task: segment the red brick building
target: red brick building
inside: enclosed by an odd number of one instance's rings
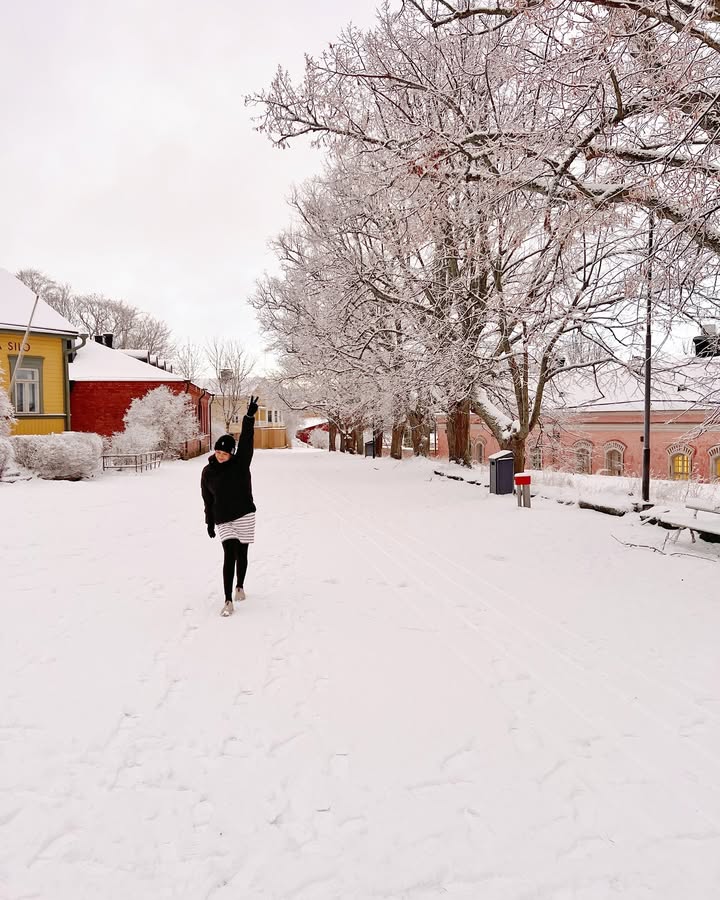
[[[546,398],[547,412],[541,425],[528,438],[526,444],[526,469],[551,469],[589,474],[640,476],[642,469],[643,441],[643,387],[641,379],[623,369],[605,370],[599,377],[588,376],[569,379]],[[720,481],[720,356],[709,359],[692,359],[656,377],[653,384],[651,422],[651,472],[653,478],[677,480]],[[500,448],[493,435],[477,416],[471,416],[470,447],[473,462],[483,463]],[[438,456],[447,457],[449,447],[443,418],[438,420]]]
[[[192,456],[207,451],[209,445],[211,393],[174,373],[139,360],[96,341],[91,340],[77,352],[74,360],[69,364],[71,427],[73,431],[93,432],[108,437],[124,428],[123,418],[132,401],[163,385],[175,393],[187,393],[192,397],[197,413],[199,429],[204,438],[188,449],[188,455]]]

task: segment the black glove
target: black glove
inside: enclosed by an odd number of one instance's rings
[[[259,398],[258,396],[253,397],[251,394],[250,402],[248,406],[247,413],[248,417],[254,417],[258,410],[258,404],[257,402]]]
[[[215,538],[216,534],[215,532],[215,528],[213,524],[208,524],[207,527],[208,536],[211,538]]]

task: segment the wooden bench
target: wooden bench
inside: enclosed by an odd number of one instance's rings
[[[705,539],[715,542],[720,541],[720,519],[714,521],[704,518],[699,520],[697,512],[703,512],[720,515],[720,506],[711,505],[698,499],[689,499],[685,505],[686,509],[692,511],[692,515],[672,511],[668,509],[663,510],[651,509],[640,516],[644,524],[653,523],[677,530],[676,540],[684,529],[689,530],[693,543],[696,539],[695,534],[703,536],[709,535],[714,537]]]

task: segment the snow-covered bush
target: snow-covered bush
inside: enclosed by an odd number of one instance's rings
[[[125,431],[116,433],[110,442],[108,453],[114,455],[133,455],[151,452],[160,449],[160,437],[157,429],[138,424],[133,424],[126,428]]]
[[[192,398],[186,394],[175,394],[165,386],[161,386],[149,392],[144,397],[133,400],[124,417],[125,430],[113,436],[111,450],[112,454],[135,454],[158,450],[162,450],[166,458],[176,458],[180,456],[185,442],[193,440],[199,436],[198,422]]]
[[[0,437],[0,478],[10,467],[14,461],[14,453],[10,439],[6,437]]]
[[[7,392],[4,369],[0,365],[0,438],[8,437],[15,422],[15,415],[13,406]]]
[[[103,449],[102,439],[97,434],[74,432],[45,435],[18,435],[9,439],[12,445],[17,463],[44,479],[77,480],[92,477],[100,468]]]
[[[327,450],[329,447],[329,433],[320,428],[315,428],[310,432],[309,442],[312,447],[319,449]]]

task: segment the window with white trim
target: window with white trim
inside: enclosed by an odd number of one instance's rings
[[[574,450],[575,452],[575,471],[579,474],[592,474],[592,457],[593,447],[590,442],[583,441],[575,444]]]
[[[690,479],[692,474],[692,457],[695,450],[688,445],[681,444],[677,444],[668,448],[669,464],[669,476],[671,480],[685,481]]]
[[[710,480],[715,482],[720,481],[720,445],[711,448],[708,450],[709,460],[709,472]]]
[[[18,415],[37,415],[43,413],[42,394],[42,358],[34,357],[24,357],[20,367],[16,368],[17,358],[10,357],[12,371],[16,374],[13,395],[13,404]]]
[[[604,448],[605,452],[605,469],[608,475],[613,476],[621,476],[624,471],[624,458],[625,446],[619,442],[615,441],[611,441],[606,444]]]
[[[672,455],[671,460],[671,470],[670,475],[673,480],[689,480],[691,469],[690,456],[685,453],[677,453]]]
[[[543,466],[543,449],[541,445],[537,445],[531,449],[530,462],[531,469],[536,470],[542,470]]]

